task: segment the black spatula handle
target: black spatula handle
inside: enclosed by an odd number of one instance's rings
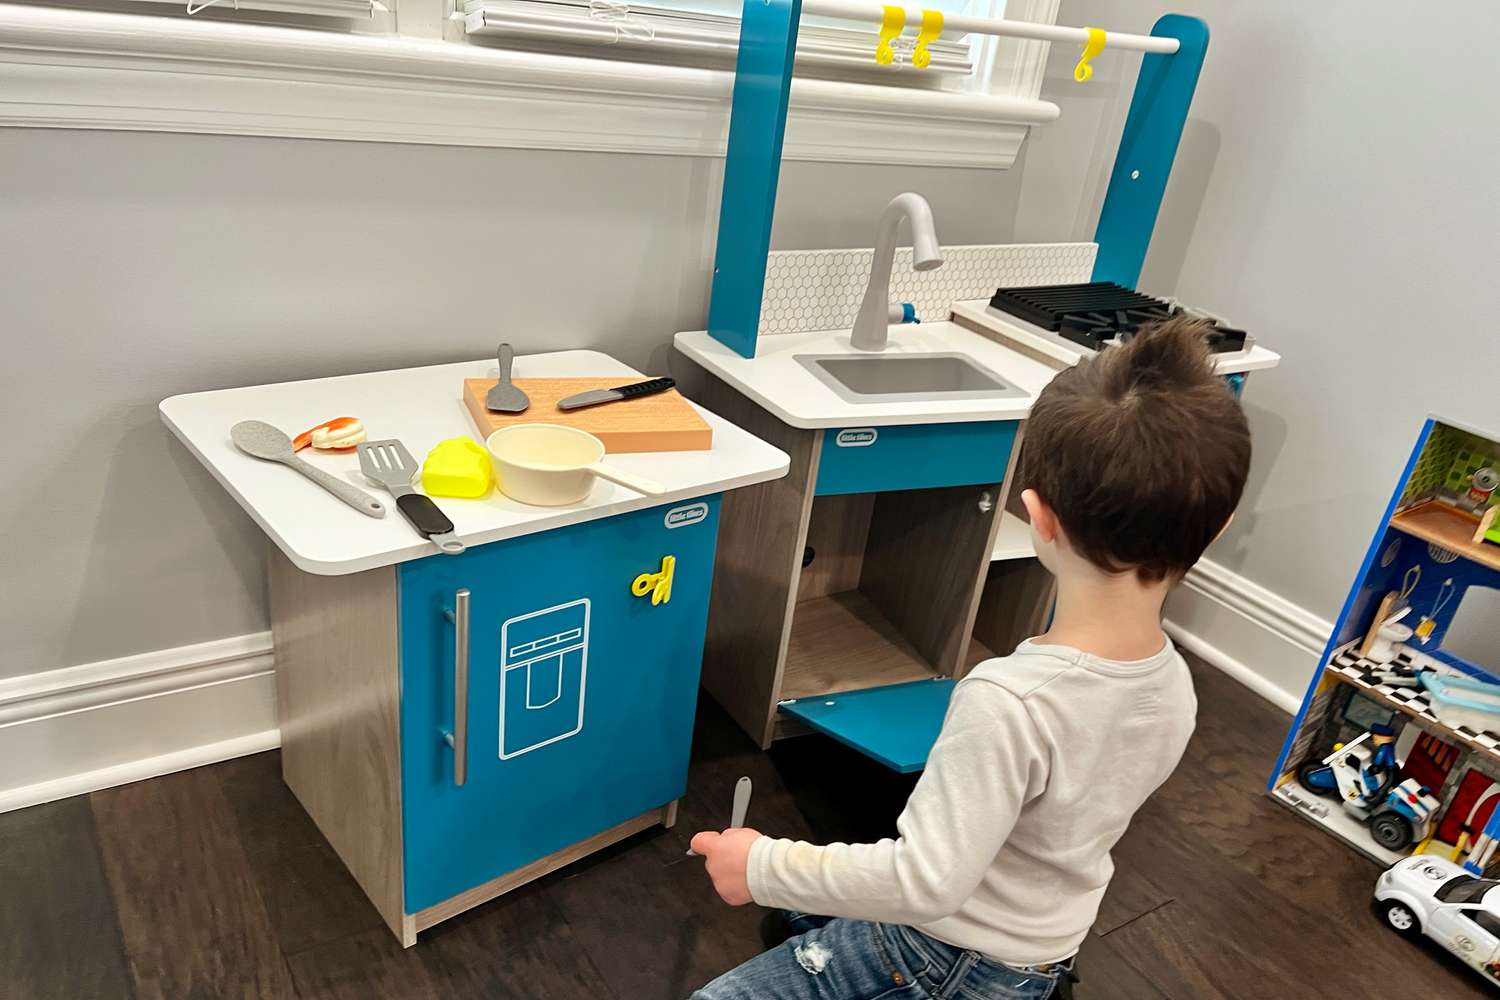
[[[454,525],[427,495],[411,493],[397,498],[396,503],[401,513],[416,530],[425,537],[450,533],[454,530]]]

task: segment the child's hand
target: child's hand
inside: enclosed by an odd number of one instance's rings
[[[745,905],[752,901],[747,878],[748,858],[752,844],[763,835],[751,828],[733,828],[721,832],[703,831],[694,836],[690,844],[692,850],[704,857],[706,870],[716,891],[725,902],[733,906]]]

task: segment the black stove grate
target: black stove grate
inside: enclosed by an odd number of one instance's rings
[[[989,305],[1091,350],[1100,351],[1110,343],[1127,341],[1143,325],[1169,318],[1182,310],[1170,304],[1111,282],[1086,283],[998,289]],[[1210,320],[1214,328],[1209,339],[1211,350],[1217,353],[1239,352],[1246,347],[1245,331],[1227,327]]]

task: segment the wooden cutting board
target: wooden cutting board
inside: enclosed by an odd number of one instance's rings
[[[483,438],[500,428],[530,423],[550,423],[574,427],[599,436],[610,453],[706,450],[712,447],[712,429],[676,388],[636,399],[603,404],[572,411],[558,410],[557,400],[591,389],[609,388],[646,379],[614,376],[585,378],[517,379],[513,382],[529,396],[531,406],[519,415],[488,412],[483,401],[496,379],[465,379],[464,401]]]

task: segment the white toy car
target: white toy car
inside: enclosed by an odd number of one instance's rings
[[[1421,855],[1400,861],[1380,876],[1373,895],[1388,926],[1406,936],[1426,935],[1496,983],[1500,983],[1500,881],[1476,877],[1461,866],[1440,857]]]

